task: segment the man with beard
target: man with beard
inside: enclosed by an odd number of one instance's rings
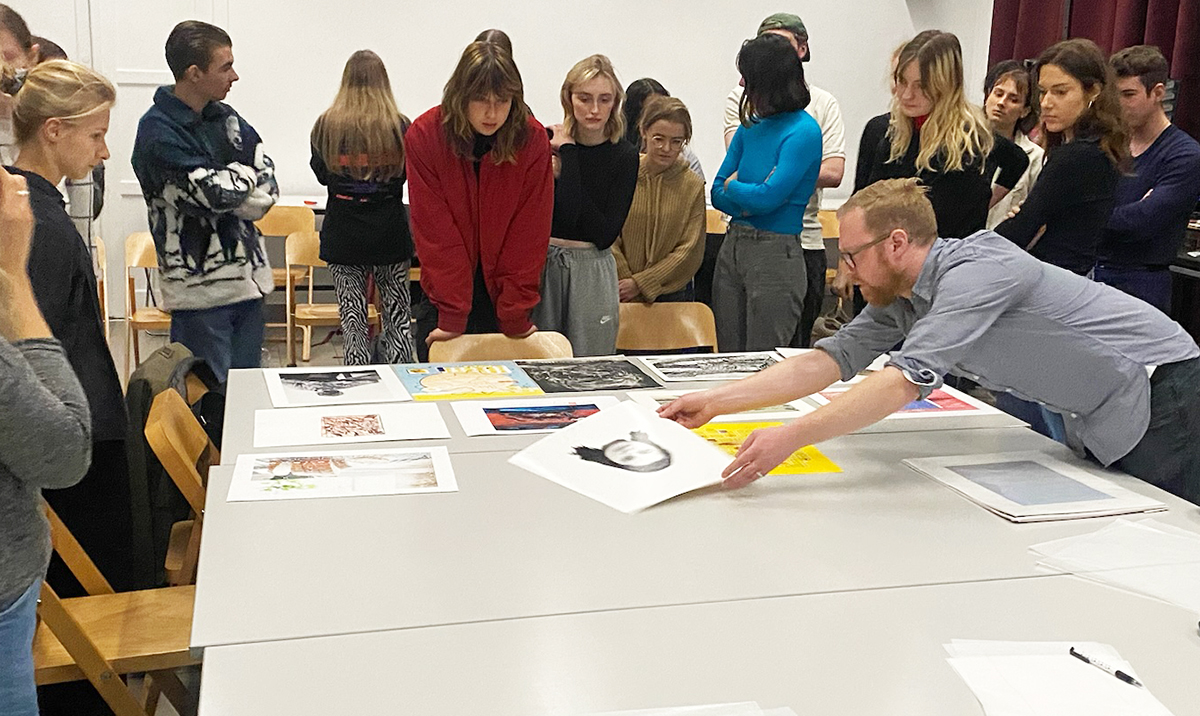
[[[837,400],[784,426],[755,430],[723,473],[728,487],[739,487],[761,477],[802,447],[858,430],[929,394],[951,373],[1044,405],[1062,420],[1068,444],[1076,451],[1194,501],[1200,501],[1200,395],[1200,349],[1179,325],[1143,301],[1036,259],[993,232],[981,231],[961,240],[937,238],[933,208],[915,179],[882,180],[854,195],[839,211],[841,257],[869,306],[835,335],[817,342],[815,351],[783,362],[749,378],[708,391],[685,395],[660,409],[660,414],[693,429],[720,415],[788,401],[820,391],[838,379],[848,380],[899,342],[886,367],[855,385]]]

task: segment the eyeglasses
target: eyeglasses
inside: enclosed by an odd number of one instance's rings
[[[843,251],[839,252],[841,260],[846,263],[847,267],[852,270],[856,269],[854,257],[863,251],[873,246],[881,243],[892,236],[893,230],[883,235],[852,251]]]
[[[669,138],[658,135],[654,135],[648,138],[650,144],[657,148],[669,147],[673,150],[678,150],[682,149],[687,140],[676,137]]]

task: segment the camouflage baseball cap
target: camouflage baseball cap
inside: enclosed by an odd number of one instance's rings
[[[789,13],[775,13],[764,19],[759,26],[757,34],[761,35],[769,30],[781,30],[789,32],[796,36],[799,42],[808,42],[808,34],[804,24],[799,16]],[[803,61],[807,62],[811,57],[811,46]]]

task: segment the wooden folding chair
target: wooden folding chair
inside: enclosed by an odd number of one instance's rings
[[[148,443],[161,464],[192,508],[192,519],[176,523],[172,528],[165,565],[169,585],[194,584],[206,493],[205,478],[211,465],[219,463],[219,453],[183,398],[173,389],[161,391],[154,399],[145,424],[144,433]]]
[[[720,210],[710,208],[706,210],[706,234],[725,234],[727,230],[727,225],[724,214]]]
[[[159,693],[166,696],[180,716],[195,715],[196,698],[185,688],[174,669],[198,664],[189,649],[195,586],[187,586],[116,593],[52,509],[46,505],[54,548],[89,595],[61,600],[48,584],[43,584],[38,612],[39,622],[33,644],[36,684],[41,685],[88,679],[117,716],[154,716]],[[146,700],[140,703],[121,676],[145,673]]]
[[[293,233],[316,230],[315,213],[311,208],[304,206],[283,206],[275,204],[263,218],[254,223],[264,237],[279,237],[284,239]],[[285,288],[290,271],[295,282],[301,281],[305,275],[305,268],[273,268],[273,280],[276,288]]]
[[[573,349],[568,339],[560,333],[549,331],[538,331],[525,338],[511,338],[502,334],[473,334],[463,335],[448,341],[434,342],[430,347],[429,361],[434,362],[446,362],[551,358],[573,358]]]
[[[127,287],[126,293],[125,312],[127,343],[125,373],[129,374],[129,357],[132,352],[135,367],[140,361],[140,348],[139,333],[151,330],[170,330],[171,318],[169,313],[153,306],[138,307],[136,296],[135,279],[131,272],[135,269],[158,269],[158,260],[153,237],[149,232],[136,232],[128,236],[125,243],[125,259]]]
[[[339,307],[337,303],[314,303],[314,269],[328,265],[319,256],[319,234],[314,231],[303,231],[291,234],[286,238],[285,249],[287,268],[302,267],[306,270],[307,286],[307,303],[297,303],[296,292],[296,280],[292,272],[287,275],[286,289],[288,312],[287,341],[287,365],[295,365],[295,328],[301,329],[304,342],[301,357],[303,361],[308,362],[311,356],[312,330],[314,326],[340,326]],[[378,328],[381,324],[379,311],[373,305],[367,304],[367,321]]]
[[[637,302],[620,304],[620,316],[617,346],[618,351],[675,351],[692,348],[709,347],[715,350],[717,343],[714,317],[710,308],[703,303],[675,302],[647,304]]]

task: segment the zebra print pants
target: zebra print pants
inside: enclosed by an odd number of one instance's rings
[[[377,266],[329,264],[339,305],[340,321],[343,333],[344,365],[364,365],[372,363],[372,357],[367,316],[367,276],[373,273],[381,298],[383,331],[380,340],[380,361],[387,363],[408,363],[417,361],[411,326],[411,311],[408,276],[409,261]]]

